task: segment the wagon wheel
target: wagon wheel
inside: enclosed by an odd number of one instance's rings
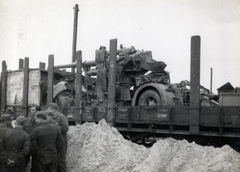
[[[141,106],[155,106],[159,105],[159,107],[162,103],[160,96],[157,91],[153,89],[149,89],[142,93],[138,100],[138,105]]]

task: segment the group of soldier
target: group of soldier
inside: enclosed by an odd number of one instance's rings
[[[23,116],[19,116],[14,120],[11,113],[1,115],[0,120],[0,171],[3,172],[29,172],[27,171],[36,172],[67,172],[66,160],[67,144],[67,140],[68,122],[67,117],[58,111],[58,105],[55,103],[49,103],[47,110],[43,110],[38,106],[33,106],[30,110],[30,114],[27,118]]]

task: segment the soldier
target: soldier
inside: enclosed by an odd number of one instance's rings
[[[36,112],[41,111],[41,107],[36,105],[30,108],[30,113],[29,117],[27,117],[25,121],[24,130],[30,135],[33,130],[37,127],[37,122],[36,124],[35,116]],[[29,153],[26,158],[26,163],[27,169],[32,169],[30,170],[34,172],[34,163],[35,161],[34,152],[36,145],[36,143],[35,142],[31,142],[30,152]]]
[[[15,172],[23,172],[25,169],[25,159],[29,151],[30,147],[30,140],[29,136],[23,129],[25,118],[24,116],[20,116],[16,118],[16,127],[12,129],[9,129],[5,134],[2,141],[3,143],[3,147],[6,151],[7,159],[7,164],[8,165],[4,166],[4,170],[8,172],[8,171]]]
[[[37,125],[35,121],[35,116],[36,112],[41,111],[41,107],[39,106],[34,106],[30,108],[30,114],[28,118],[27,116],[25,123],[24,130],[30,135],[33,130],[34,129],[38,126]]]
[[[10,119],[8,123],[9,123],[8,126],[12,128],[16,127],[15,126],[15,124],[16,120],[14,119],[16,119],[14,115],[14,112],[12,111],[14,111],[12,107],[10,107],[6,109],[5,114],[6,114],[10,115]]]
[[[56,172],[57,170],[57,166],[58,154],[63,154],[63,149],[64,151],[63,144],[63,140],[60,129],[54,125],[49,123],[47,119],[47,115],[42,111],[36,113],[36,121],[38,125],[38,127],[33,130],[30,136],[31,142],[36,140],[37,145],[35,153],[36,159],[34,164],[35,166],[34,168],[35,172]]]
[[[5,169],[2,168],[7,164],[6,158],[7,160],[6,151],[3,146],[3,142],[2,141],[3,137],[5,134],[9,129],[7,126],[7,122],[6,124],[7,119],[5,118],[6,116],[4,113],[0,118],[0,170],[1,172]]]
[[[50,103],[48,104],[48,108],[47,110],[51,111],[53,114],[53,119],[57,122],[61,129],[61,133],[63,137],[64,143],[64,154],[63,154],[59,157],[58,164],[58,172],[65,172],[67,171],[66,160],[67,144],[67,133],[69,125],[68,126],[68,121],[67,117],[58,111],[58,105],[55,103]]]
[[[53,113],[51,112],[53,111],[47,110],[46,109],[45,114],[47,115],[47,119],[51,125],[52,124],[53,124],[57,126],[57,128],[58,126],[60,130],[61,129],[58,123],[53,119],[54,117]]]
[[[11,124],[12,121],[11,114],[6,114],[6,113],[2,115],[1,118],[2,119],[6,122],[4,122],[8,128],[13,128]]]

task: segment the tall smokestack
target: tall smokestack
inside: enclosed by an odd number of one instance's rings
[[[213,69],[211,67],[210,72],[210,90],[212,93],[212,79],[213,73]]]

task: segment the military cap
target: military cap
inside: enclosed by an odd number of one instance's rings
[[[17,124],[22,125],[23,125],[25,121],[25,117],[21,115],[22,116],[18,116],[16,119]]]
[[[2,115],[1,116],[1,120],[5,120],[6,121],[11,119],[11,114],[4,114]]]
[[[56,109],[58,108],[58,104],[56,103],[49,103],[48,102],[47,107],[50,107]]]
[[[46,120],[47,118],[47,116],[45,112],[44,111],[40,111],[36,113],[36,117],[38,118],[42,118],[40,119]]]

